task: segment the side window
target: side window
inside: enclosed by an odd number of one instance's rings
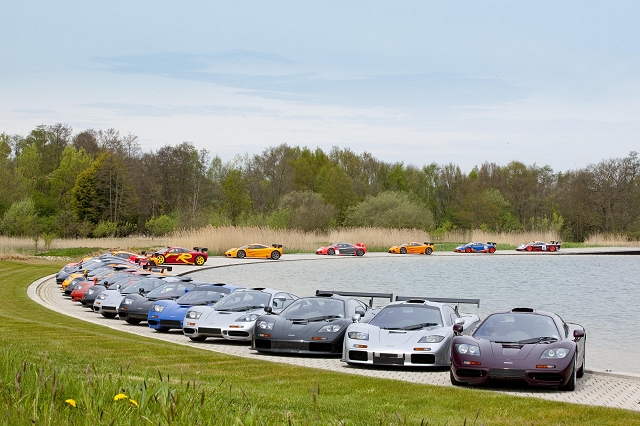
[[[361,308],[362,309],[366,312],[368,308],[365,304],[360,301],[356,299],[349,299],[347,303],[348,315],[352,316],[353,315],[354,315],[357,308]]]
[[[275,309],[283,309],[290,305],[295,299],[291,296],[293,295],[287,293],[281,292],[282,293],[277,293],[274,297],[272,303],[272,307]]]

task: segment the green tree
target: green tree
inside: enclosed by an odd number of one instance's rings
[[[58,207],[70,206],[71,201],[71,194],[77,178],[80,173],[88,168],[92,164],[92,159],[83,149],[77,150],[72,146],[67,146],[62,153],[60,165],[57,169],[52,172],[50,176],[51,192],[58,195]]]
[[[281,199],[280,204],[280,209],[287,213],[288,227],[294,229],[299,229],[305,231],[325,230],[334,225],[336,218],[336,210],[333,206],[326,203],[320,195],[311,191],[292,191]]]
[[[347,226],[369,226],[387,228],[414,228],[427,230],[433,227],[435,223],[431,212],[419,203],[414,201],[409,194],[402,192],[385,191],[376,196],[369,196],[362,202],[348,209],[344,224]]]
[[[224,203],[225,210],[231,219],[233,224],[235,225],[240,213],[251,211],[252,203],[247,184],[246,178],[239,169],[231,169],[228,172],[223,184],[225,202]]]
[[[34,202],[30,198],[26,198],[18,202],[12,204],[2,217],[1,223],[1,227],[6,235],[13,236],[35,236],[39,235],[39,223]]]

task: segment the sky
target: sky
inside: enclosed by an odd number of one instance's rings
[[[3,0],[0,34],[0,133],[26,135],[38,125],[67,124],[76,132],[114,128],[123,135],[134,134],[145,152],[187,141],[226,162],[239,155],[254,155],[281,144],[330,151],[333,146],[359,153],[368,152],[381,161],[417,166],[454,163],[466,172],[487,161],[505,166],[513,160],[566,172],[640,150],[640,1],[388,1],[270,1],[150,0],[100,2],[25,0]]]

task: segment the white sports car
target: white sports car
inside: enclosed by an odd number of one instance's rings
[[[348,326],[344,340],[343,355],[342,361],[350,365],[384,365],[413,367],[442,366],[450,365],[450,347],[453,336],[453,324],[461,324],[465,330],[480,321],[476,314],[458,314],[457,306],[453,308],[445,303],[471,303],[479,306],[479,299],[403,298],[397,297],[399,301],[390,303],[379,311],[371,320],[366,323],[356,321]]]
[[[208,337],[222,338],[230,340],[251,341],[256,320],[260,315],[264,315],[267,307],[272,313],[277,313],[299,298],[292,294],[282,291],[266,288],[252,288],[250,289],[238,289],[213,306],[193,306],[187,311],[183,323],[183,333],[193,341],[203,341]]]

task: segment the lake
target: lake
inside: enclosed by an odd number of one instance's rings
[[[517,307],[528,307],[556,312],[567,322],[575,322],[584,326],[587,332],[587,368],[640,374],[640,352],[635,338],[638,334],[638,313],[640,297],[636,288],[640,275],[640,258],[632,255],[539,255],[508,256],[465,254],[444,256],[404,255],[391,255],[384,253],[369,253],[362,257],[335,257],[319,256],[306,260],[286,261],[286,255],[282,260],[259,263],[234,263],[232,267],[223,267],[193,272],[189,274],[195,279],[211,282],[223,282],[250,287],[270,287],[285,290],[301,296],[314,294],[317,289],[380,292],[408,296],[467,298],[480,298],[480,308],[473,305],[461,305],[460,311],[478,314],[482,318],[492,311]]]

